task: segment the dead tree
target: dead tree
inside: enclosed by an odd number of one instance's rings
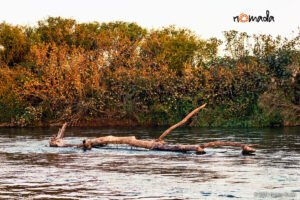
[[[183,125],[193,116],[206,106],[206,103],[194,110],[190,113],[182,120],[165,131],[158,139],[150,140],[138,140],[135,136],[121,137],[110,136],[100,137],[92,139],[88,139],[84,140],[81,144],[69,144],[65,143],[63,139],[64,137],[64,133],[68,123],[64,123],[61,129],[59,129],[58,133],[51,138],[49,142],[51,147],[75,147],[82,148],[86,150],[95,147],[100,147],[105,146],[109,144],[125,144],[134,147],[145,148],[145,149],[165,151],[185,152],[192,151],[196,152],[198,154],[203,154],[205,153],[204,149],[211,147],[221,147],[225,146],[236,147],[240,147],[243,154],[253,154],[256,150],[250,146],[254,146],[254,144],[244,144],[236,142],[216,141],[206,143],[198,145],[193,145],[171,144],[166,144],[163,140],[167,135],[171,133],[171,131],[178,127]]]

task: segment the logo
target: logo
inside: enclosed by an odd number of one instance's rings
[[[275,22],[275,20],[274,16],[270,15],[270,14],[269,10],[266,10],[266,15],[264,16],[254,16],[243,13],[239,14],[241,15],[235,16],[233,17],[233,21],[239,23],[243,23],[258,22],[256,23],[263,22]]]

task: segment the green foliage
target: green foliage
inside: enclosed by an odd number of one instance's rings
[[[265,58],[265,62],[269,69],[275,76],[275,77],[280,78],[286,79],[290,77],[291,75],[291,73],[287,67],[291,64],[292,64],[292,59],[291,52],[286,50],[279,50],[279,51],[273,54],[269,55]]]
[[[141,56],[146,62],[150,62],[150,66],[157,68],[168,66],[169,69],[175,71],[179,75],[183,75],[185,66],[189,65],[192,66],[196,66],[203,65],[204,61],[209,58],[211,59],[216,56],[219,40],[213,39],[206,41],[200,39],[190,31],[186,29],[178,29],[172,26],[171,27],[165,28],[161,30],[154,30],[146,37],[141,49]]]
[[[37,107],[35,107],[29,106],[31,107],[26,107],[23,113],[21,114],[17,114],[14,120],[13,121],[16,125],[21,127],[28,126],[37,126],[41,124],[42,111],[41,108]]]
[[[159,29],[147,30],[135,23],[122,22],[98,23],[78,23],[74,20],[57,17],[49,17],[48,19],[40,21],[36,27],[26,27],[14,26],[4,23],[0,24],[0,45],[4,47],[0,52],[0,122],[12,122],[19,126],[32,126],[54,121],[66,121],[77,122],[78,120],[100,118],[130,119],[142,124],[166,125],[176,123],[193,109],[204,102],[208,103],[207,109],[192,121],[194,125],[203,126],[247,127],[254,126],[276,126],[284,124],[291,119],[298,124],[295,113],[299,96],[299,81],[295,81],[295,77],[299,77],[299,36],[289,40],[279,37],[274,38],[269,35],[256,35],[250,36],[245,32],[229,31],[224,33],[225,41],[212,38],[204,40],[189,30],[172,26]],[[267,106],[270,100],[267,96],[274,93],[280,94],[273,106]],[[218,56],[218,50],[223,42],[226,48],[224,56]],[[289,106],[288,112],[280,108],[280,99],[285,99],[285,105]]]
[[[19,102],[15,94],[14,94],[10,92],[6,92],[8,93],[3,93],[0,97],[0,122],[10,122],[17,116],[23,113],[24,111],[23,105],[22,102]]]
[[[18,62],[20,62],[25,59],[24,58],[27,52],[27,43],[25,35],[23,30],[22,27],[14,26],[5,23],[1,23],[0,26],[0,44],[4,49],[0,51],[0,55],[1,59],[4,63],[9,65],[11,66]]]
[[[271,115],[266,113],[260,108],[254,104],[250,114],[242,116],[238,114],[234,115],[233,113],[230,113],[231,108],[225,108],[221,106],[206,110],[205,112],[201,113],[198,118],[198,122],[197,126],[212,127],[242,127],[246,128],[251,127],[262,127],[279,126],[283,126],[283,119],[280,113],[276,112],[277,113]]]
[[[74,35],[76,21],[72,19],[66,19],[59,17],[50,17],[45,20],[41,21],[38,22],[38,27],[36,30],[37,36],[38,34],[42,42],[49,43],[54,43],[58,45],[65,44],[71,45],[74,44],[73,33]]]
[[[0,67],[0,118],[0,122],[11,122],[11,121],[15,116],[23,113],[24,111],[24,107],[26,104],[26,102],[21,101],[17,92],[16,91],[17,84],[18,84],[16,80],[18,80],[23,73],[24,71],[17,68],[13,70],[7,67]]]

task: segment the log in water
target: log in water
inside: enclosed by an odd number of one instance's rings
[[[259,196],[284,195],[289,199],[296,199],[300,197],[300,145],[299,128],[272,129],[213,129],[183,128],[174,130],[171,137],[164,138],[167,143],[196,144],[217,140],[222,141],[243,142],[259,144],[256,156],[242,156],[239,149],[223,147],[215,148],[206,148],[206,155],[197,155],[193,152],[184,154],[175,152],[153,151],[137,148],[132,148],[125,145],[110,145],[100,148],[94,148],[90,151],[84,151],[78,148],[55,148],[49,147],[48,142],[53,133],[57,133],[57,128],[45,129],[0,129],[0,199],[84,199],[96,199],[100,197],[104,199],[175,199],[206,199],[226,199],[236,197],[242,199],[259,199]],[[142,139],[158,138],[165,128],[145,128],[94,129],[82,128],[67,128],[65,137],[68,142],[79,143],[84,139],[90,139],[101,136],[137,136]]]

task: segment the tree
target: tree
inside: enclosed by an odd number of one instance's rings
[[[74,36],[76,21],[72,19],[66,19],[59,17],[50,17],[45,20],[41,21],[38,22],[38,27],[36,30],[36,32],[39,36],[42,42],[49,43],[54,43],[58,45],[66,44],[71,45],[75,44],[74,40]]]
[[[1,51],[0,50],[1,59],[3,62],[11,66],[22,61],[24,61],[25,56],[28,50],[28,48],[26,44],[26,37],[22,28],[22,27],[17,26],[13,26],[6,23],[1,23],[0,26],[0,43],[3,47]]]

